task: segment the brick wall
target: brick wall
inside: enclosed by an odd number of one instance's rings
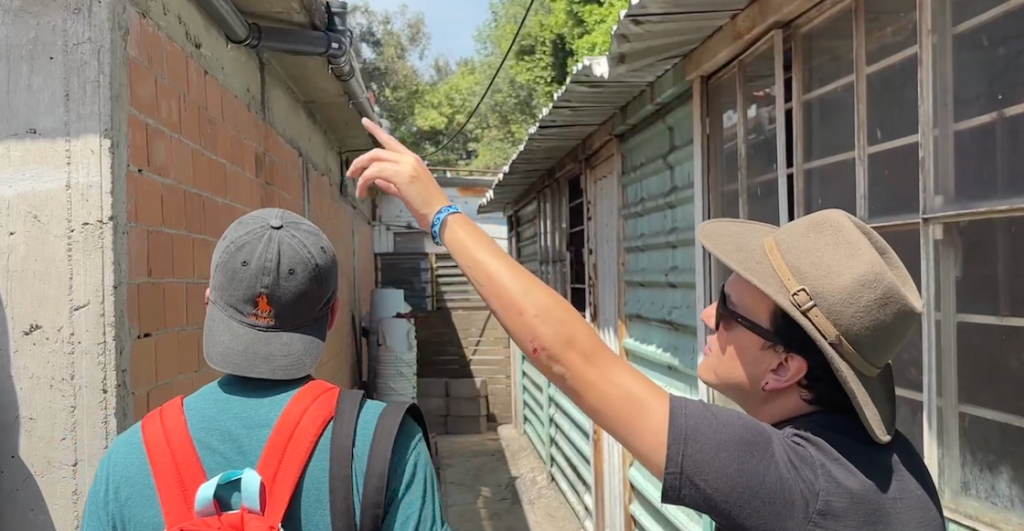
[[[264,207],[282,207],[307,216],[328,233],[338,255],[341,311],[317,375],[347,385],[354,370],[354,341],[351,327],[354,263],[352,209],[338,193],[337,179],[313,170],[293,147],[148,20],[134,12],[129,31],[129,90],[127,194],[128,246],[128,312],[132,341],[129,363],[129,381],[134,419],[178,394],[187,394],[219,376],[203,361],[201,336],[204,317],[204,294],[209,278],[210,261],[216,241],[229,224],[247,211]],[[308,175],[311,201],[307,205],[304,175]]]

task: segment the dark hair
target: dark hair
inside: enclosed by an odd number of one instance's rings
[[[808,367],[805,377],[798,385],[810,395],[802,398],[809,404],[836,413],[857,415],[851,400],[845,391],[821,350],[811,337],[795,320],[782,310],[776,307],[771,318],[771,329],[782,344],[771,345],[776,351],[792,353],[805,359]]]

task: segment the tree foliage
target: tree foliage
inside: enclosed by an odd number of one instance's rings
[[[440,153],[426,157],[455,133],[472,111],[506,52],[530,0],[491,0],[489,16],[475,33],[476,54],[453,63],[442,56],[426,62],[429,38],[422,15],[404,6],[394,11],[380,11],[358,3],[351,16],[357,31],[364,78],[377,96],[382,116],[391,123],[394,135],[426,158],[430,165],[498,169],[505,165],[543,109],[549,105],[555,92],[565,84],[573,67],[585,57],[606,52],[619,11],[626,8],[629,0],[537,0],[506,62],[483,104],[464,131]]]

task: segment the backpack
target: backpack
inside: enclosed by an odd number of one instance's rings
[[[422,412],[415,403],[391,402],[383,408],[374,430],[363,488],[359,523],[357,527],[352,489],[352,463],[355,429],[365,396],[360,390],[344,390],[321,380],[312,380],[300,388],[289,401],[275,423],[255,468],[225,471],[211,478],[206,475],[188,431],[183,408],[183,396],[178,396],[148,413],[141,422],[142,440],[160,503],[166,531],[283,531],[281,523],[295,488],[326,426],[335,418],[330,442],[329,489],[332,531],[379,531],[383,518],[391,453],[401,421],[407,415],[421,427],[437,473],[436,458]],[[241,508],[233,511],[221,510],[214,497],[216,487],[233,482],[240,484]]]

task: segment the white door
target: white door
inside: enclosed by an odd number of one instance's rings
[[[595,270],[596,312],[593,322],[603,340],[614,352],[619,353],[618,325],[619,317],[619,264],[620,190],[618,174],[618,157],[617,153],[594,168],[591,182],[593,193],[593,241],[596,266]],[[622,531],[626,522],[625,505],[623,454],[621,445],[605,432],[600,434],[601,455],[604,461],[600,481],[602,486],[603,524],[601,531]]]

